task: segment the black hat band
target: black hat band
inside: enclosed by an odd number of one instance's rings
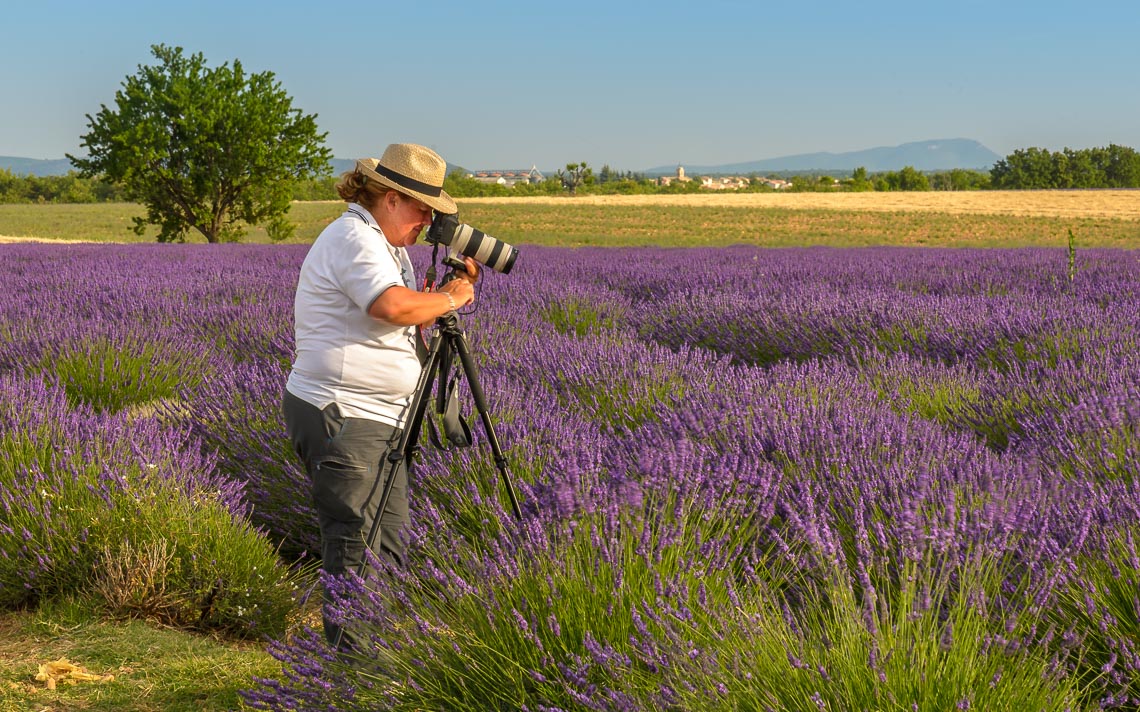
[[[426,195],[434,197],[439,197],[442,192],[442,187],[428,184],[409,177],[391,170],[378,163],[373,170],[379,174],[387,178],[402,187]]]

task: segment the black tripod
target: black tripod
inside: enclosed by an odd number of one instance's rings
[[[397,446],[391,449],[386,459],[388,468],[376,513],[365,540],[366,552],[355,573],[363,577],[367,564],[368,551],[372,551],[395,480],[395,473],[402,459],[410,472],[415,453],[418,449],[419,435],[430,399],[432,384],[438,374],[440,386],[438,397],[441,412],[446,395],[445,383],[453,353],[458,355],[470,390],[490,444],[496,467],[506,488],[514,517],[521,521],[522,511],[508,471],[507,460],[499,444],[490,416],[483,391],[477,379],[476,368],[455,311],[451,311],[436,320],[436,328],[428,347],[426,359],[408,409],[409,415]],[[338,628],[333,644],[334,649],[340,648],[344,628]],[[379,478],[369,494],[368,501],[372,501]],[[442,282],[448,282],[456,276],[453,270]]]
[[[428,347],[427,358],[410,405],[410,415],[398,445],[388,456],[393,472],[401,457],[410,465],[417,446],[418,437],[429,400],[432,381],[439,375],[440,390],[437,396],[441,409],[446,396],[444,385],[453,354],[458,354],[471,394],[485,430],[497,468],[507,491],[515,519],[522,520],[522,512],[508,470],[508,464],[499,444],[482,389],[477,379],[476,369],[463,332],[459,325],[456,313],[451,311],[436,320],[436,330]],[[382,494],[378,515],[372,526],[367,542],[370,549],[394,480],[389,475]]]
[[[419,435],[430,399],[433,381],[439,376],[440,389],[437,396],[441,413],[446,396],[445,383],[453,354],[457,354],[489,442],[497,469],[506,488],[515,519],[522,520],[522,512],[508,471],[507,462],[498,441],[482,389],[477,379],[476,369],[464,334],[458,323],[457,313],[452,311],[436,319],[436,329],[429,344],[425,361],[409,406],[409,416],[397,446],[390,450],[387,459],[389,466],[376,515],[367,536],[366,546],[371,551],[379,530],[381,519],[387,505],[395,479],[394,474],[401,460],[405,461],[409,469],[418,446]],[[444,284],[456,277],[453,270],[444,280]],[[363,562],[358,573],[362,575],[365,567]]]

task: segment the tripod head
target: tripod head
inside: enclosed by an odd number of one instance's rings
[[[468,266],[461,255],[452,250],[442,259],[442,265],[448,270],[441,281],[439,286],[443,286],[461,277],[465,277],[469,274],[468,270]],[[476,274],[480,274],[477,270]]]
[[[466,271],[466,263],[453,254],[450,253],[442,259],[442,264],[451,270],[445,277],[442,283],[446,283],[457,277],[457,272]]]

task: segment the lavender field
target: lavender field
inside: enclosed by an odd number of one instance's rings
[[[1140,706],[1140,254],[1116,250],[1079,250],[1071,270],[1065,250],[524,248],[511,276],[487,275],[473,313],[461,316],[525,513],[514,520],[480,427],[474,448],[450,452],[426,448],[412,476],[411,566],[352,584],[338,614],[372,645],[358,673],[325,649],[320,634],[297,621],[318,546],[305,480],[285,440],[278,407],[292,349],[292,292],[305,247],[164,245],[102,246],[0,245],[0,605],[12,607],[75,591],[95,592],[109,608],[268,640],[284,671],[278,680],[250,680],[246,704],[269,710],[949,710],[1081,710]]]

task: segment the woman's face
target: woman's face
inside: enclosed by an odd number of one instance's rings
[[[397,246],[409,246],[415,243],[422,230],[432,222],[432,209],[420,200],[402,194],[396,191],[391,191],[383,197],[384,215],[389,218],[388,225],[381,224],[381,228],[392,243]]]

